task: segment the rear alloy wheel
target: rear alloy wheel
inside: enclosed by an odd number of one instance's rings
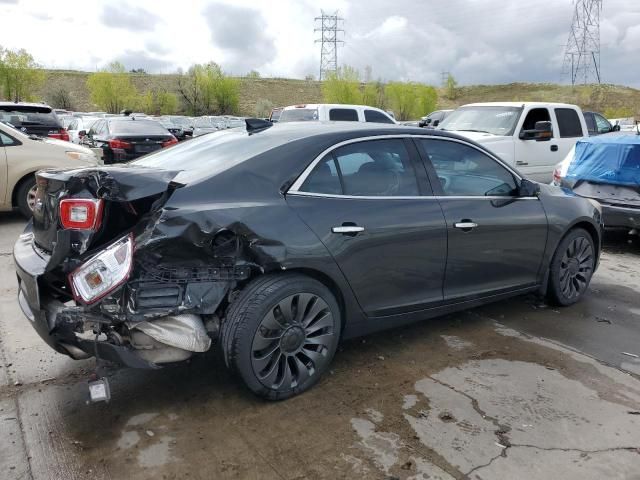
[[[588,288],[595,266],[595,248],[591,235],[583,229],[575,229],[570,232],[560,243],[555,253],[551,264],[549,284],[549,297],[556,303],[563,306],[570,305],[578,301]]]
[[[26,179],[19,185],[16,194],[16,201],[18,209],[25,218],[30,218],[35,207],[37,188],[35,176]]]
[[[293,274],[289,275],[266,276],[257,279],[245,289],[230,308],[223,326],[222,339],[227,364],[238,372],[246,384],[254,393],[269,399],[284,399],[302,392],[311,387],[327,369],[335,353],[340,333],[340,311],[334,297],[324,285],[306,276]]]

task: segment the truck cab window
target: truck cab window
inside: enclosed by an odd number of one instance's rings
[[[551,121],[551,117],[547,108],[534,108],[529,111],[524,121],[523,125],[522,130],[534,130],[536,122],[545,121]]]
[[[556,108],[555,112],[557,119],[561,138],[569,138],[582,137],[583,133],[581,123],[576,110],[568,108]]]

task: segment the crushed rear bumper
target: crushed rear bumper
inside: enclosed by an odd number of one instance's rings
[[[139,357],[133,349],[99,340],[79,337],[85,320],[78,308],[66,305],[49,294],[41,279],[49,260],[48,255],[35,249],[33,245],[33,234],[27,231],[21,235],[15,244],[13,254],[18,280],[18,301],[23,313],[40,337],[53,349],[76,359],[94,356],[130,367],[153,369],[160,367]]]

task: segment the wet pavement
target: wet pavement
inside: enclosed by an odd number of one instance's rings
[[[215,350],[186,364],[155,371],[111,370],[112,402],[87,406],[87,379],[95,364],[91,360],[76,362],[49,349],[36,335],[18,308],[11,246],[24,224],[17,216],[3,214],[0,223],[0,479],[272,479],[333,478],[410,479],[551,479],[640,479],[640,356],[640,273],[640,238],[628,244],[627,236],[611,236],[587,297],[575,306],[557,310],[532,297],[519,298],[344,343],[337,354],[330,372],[311,392],[284,402],[270,403],[255,399],[226,370],[221,356]]]

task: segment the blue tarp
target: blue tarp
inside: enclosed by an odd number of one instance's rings
[[[581,180],[609,184],[631,186],[640,186],[640,135],[632,134],[618,135],[614,134],[580,139],[575,146],[575,153],[568,167],[564,178],[574,183]]]

